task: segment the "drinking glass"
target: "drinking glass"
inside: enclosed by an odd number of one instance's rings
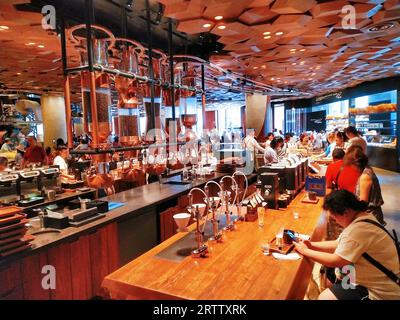
[[[265,208],[261,207],[259,207],[257,208],[258,220],[258,224],[261,228],[262,227],[264,226],[264,222]]]
[[[270,253],[270,242],[269,244],[268,240],[263,240],[262,244],[261,245],[261,249],[262,247],[263,254],[268,256]]]

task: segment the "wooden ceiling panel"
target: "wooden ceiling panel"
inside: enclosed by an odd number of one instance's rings
[[[315,6],[318,3],[314,0],[300,0],[302,1],[296,0],[276,0],[271,8],[271,10],[279,14],[298,14],[305,13]]]
[[[386,0],[384,4],[384,8],[387,10],[399,10],[400,8],[400,0]]]
[[[165,7],[164,15],[178,21],[178,31],[193,34],[209,32],[219,36],[218,41],[225,46],[220,54],[211,54],[210,61],[224,68],[239,72],[246,76],[271,85],[289,87],[314,94],[331,92],[365,81],[395,75],[400,65],[400,0],[220,0],[159,0]],[[0,0],[0,25],[10,26],[10,30],[0,30],[0,62],[9,70],[0,74],[0,82],[8,82],[14,85],[35,88],[43,85],[53,89],[62,89],[62,82],[59,39],[53,34],[49,34],[40,28],[41,15],[33,12],[18,12],[12,4],[29,3],[29,1]],[[349,4],[355,5],[357,16],[355,30],[343,30],[342,25],[342,7]],[[368,30],[374,25],[389,22],[394,25],[390,28],[381,30]],[[71,61],[79,62],[79,54],[68,43]],[[223,20],[217,21],[213,18],[219,15],[223,16]],[[6,59],[11,56],[18,56],[20,59]],[[37,48],[39,42],[44,44],[44,48]],[[36,43],[28,48],[29,41]]]
[[[252,8],[263,7],[269,6],[274,0],[254,0],[249,3],[248,8]]]
[[[342,12],[343,7],[349,4],[349,2],[344,0],[337,0],[335,1],[331,1],[320,3],[314,6],[310,11],[312,14],[314,18],[316,18],[334,15],[340,15]]]
[[[177,29],[178,31],[183,32],[190,34],[194,34],[211,31],[210,30],[215,26],[214,21],[210,20],[202,19],[203,18],[199,19],[187,20],[179,22]]]
[[[259,7],[250,9],[246,11],[239,16],[239,20],[244,23],[248,25],[258,24],[269,20],[277,16],[278,14],[272,11],[268,7],[264,6],[266,7]]]
[[[236,1],[219,2],[211,5],[207,7],[203,14],[204,18],[212,19],[216,16],[223,16],[224,19],[231,19],[239,17],[247,7],[252,1],[250,0],[234,0]]]

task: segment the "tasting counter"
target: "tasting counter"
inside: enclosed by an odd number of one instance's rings
[[[168,208],[187,205],[187,195],[191,188],[204,186],[207,181],[213,180],[217,181],[226,174],[216,173],[205,180],[196,180],[187,184],[179,184],[180,177],[174,177],[167,180],[162,185],[158,182],[128,190],[117,194],[100,199],[121,204],[121,206],[108,212],[101,218],[78,227],[70,227],[61,230],[57,233],[44,234],[34,240],[32,249],[6,257],[0,259],[0,299],[89,299],[95,296],[102,295],[101,284],[105,276],[111,273],[135,258],[151,249],[175,233],[166,234],[163,230],[174,225],[173,217],[164,214]],[[41,269],[47,265],[55,266],[57,288],[53,290],[46,290],[42,288],[42,280],[44,276]],[[254,182],[256,175],[251,175],[249,180]],[[29,230],[29,234],[37,230]]]
[[[114,299],[166,299],[237,300],[303,299],[312,273],[313,263],[305,257],[295,261],[276,260],[273,256],[266,256],[262,254],[261,245],[266,239],[272,240],[281,227],[312,236],[311,241],[319,241],[324,238],[326,227],[326,216],[322,209],[322,197],[317,204],[306,204],[301,202],[305,194],[304,190],[298,195],[286,210],[266,210],[264,227],[259,227],[257,221],[251,222],[237,222],[237,230],[224,232],[224,243],[209,244],[209,256],[205,258],[195,258],[187,256],[179,262],[161,258],[159,254],[181,240],[187,233],[179,233],[124,266],[106,277],[102,284],[107,297]],[[294,218],[293,211],[299,212],[299,219]],[[191,225],[188,232],[194,232],[195,225]]]

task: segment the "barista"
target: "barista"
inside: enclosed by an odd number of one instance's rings
[[[279,153],[284,143],[284,141],[282,137],[278,136],[274,137],[270,144],[270,146],[266,148],[264,155],[264,159],[265,165],[273,163],[277,163],[279,159],[278,157],[278,153]]]
[[[8,161],[7,157],[1,156],[0,157],[0,173],[8,172],[9,171],[8,166]]]
[[[247,131],[247,135],[244,140],[245,147],[251,151],[251,152],[258,151],[262,152],[263,154],[265,151],[266,150],[262,147],[260,145],[256,140],[255,137],[255,130],[253,129],[248,129]]]
[[[13,144],[10,138],[6,138],[4,143],[1,148],[0,152],[4,153],[11,152],[13,151],[13,147],[12,149]]]
[[[64,146],[60,146],[57,150],[57,154],[55,158],[54,157],[53,165],[57,165],[59,167],[61,174],[61,179],[62,181],[75,180],[75,176],[71,175],[68,174],[68,165],[66,161],[68,157],[69,153],[68,148]]]
[[[35,137],[31,136],[27,137],[28,147],[25,151],[24,157],[22,162],[22,166],[23,168],[28,164],[36,164],[47,165],[48,163],[48,158],[46,153],[43,147],[39,146]]]

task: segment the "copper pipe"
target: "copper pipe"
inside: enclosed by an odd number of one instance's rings
[[[90,102],[92,122],[92,126],[91,131],[93,135],[93,146],[97,148],[99,144],[99,140],[98,136],[99,132],[97,114],[98,113],[97,108],[96,88],[95,77],[95,72],[90,72]]]
[[[89,86],[88,82],[87,84],[88,75],[86,72],[82,72],[81,75],[81,88],[82,98],[82,102],[83,120],[83,125],[84,131],[85,133],[89,132],[88,120],[87,116],[88,112],[88,106],[86,102],[85,104],[85,88],[88,88]]]
[[[70,87],[70,78],[68,74],[65,78],[64,87],[65,104],[66,120],[67,138],[68,148],[71,149],[73,148],[73,137],[72,116],[71,104]]]

